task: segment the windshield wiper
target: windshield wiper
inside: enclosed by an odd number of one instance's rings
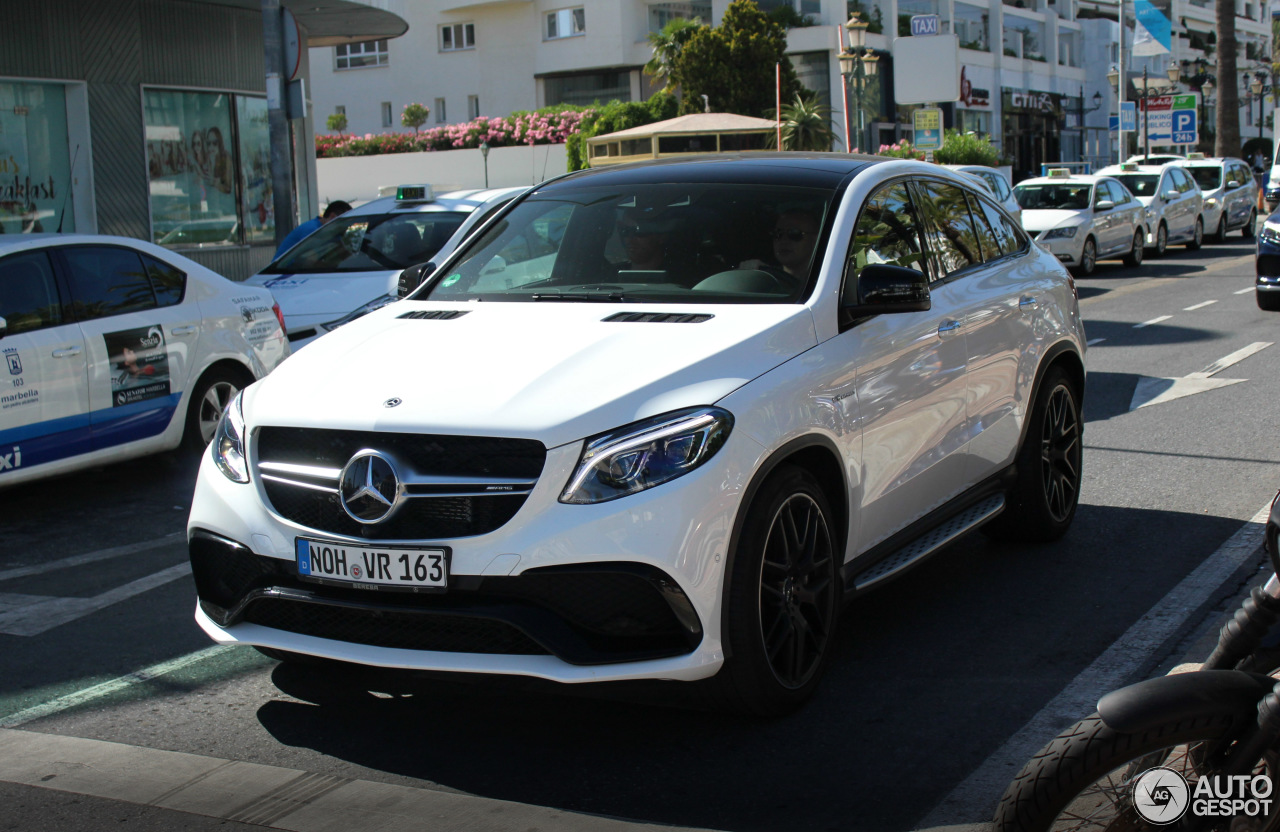
[[[619,302],[627,300],[624,294],[619,292],[605,294],[593,293],[535,293],[529,296],[532,301],[576,301],[599,302]]]

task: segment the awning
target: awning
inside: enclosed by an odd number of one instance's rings
[[[307,29],[307,47],[331,46],[346,43],[399,37],[408,31],[408,23],[398,15],[374,6],[367,0],[282,0],[282,5],[289,9],[303,28]],[[194,0],[207,4],[233,7],[261,12],[261,0]]]

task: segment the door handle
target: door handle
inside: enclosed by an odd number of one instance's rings
[[[961,327],[961,322],[956,320],[949,320],[940,325],[938,329],[938,335],[944,335],[956,331]]]
[[[57,358],[64,358],[77,356],[81,354],[82,350],[80,346],[75,346],[67,348],[60,349],[52,351],[52,357]]]
[[[1038,303],[1037,298],[1030,296],[1021,296],[1018,303],[1020,308],[1030,307],[1035,305]]]
[[[197,327],[193,325],[176,327],[171,329],[171,335],[176,336],[184,336],[196,332]]]

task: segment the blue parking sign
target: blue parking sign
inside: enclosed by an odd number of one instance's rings
[[[1194,109],[1183,109],[1172,112],[1172,143],[1177,144],[1198,144],[1198,134],[1196,113]]]

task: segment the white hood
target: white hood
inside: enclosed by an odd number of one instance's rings
[[[1034,234],[1060,226],[1069,226],[1082,224],[1087,218],[1084,212],[1077,209],[1024,209],[1022,216],[1023,226],[1030,233]]]
[[[245,283],[268,288],[280,306],[285,319],[286,329],[292,332],[301,327],[330,322],[340,318],[378,297],[395,292],[400,271],[370,271],[332,274],[260,274],[250,277]]]
[[[798,305],[711,305],[548,302],[455,303],[404,301],[382,308],[318,340],[297,353],[246,394],[245,415],[249,426],[277,425],[533,438],[551,448],[674,409],[712,404],[740,386],[817,344],[810,310]],[[714,317],[699,323],[603,322],[619,312],[708,314]],[[404,313],[422,310],[466,311],[463,316],[449,320],[400,318]],[[394,397],[403,401],[390,409],[383,404]]]

